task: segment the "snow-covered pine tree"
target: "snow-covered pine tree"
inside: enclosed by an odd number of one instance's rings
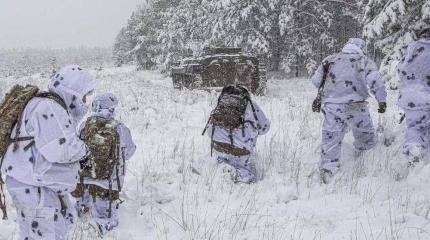
[[[208,19],[210,15],[210,8],[207,8],[207,3],[201,0],[177,0],[175,5],[165,9],[162,16],[165,20],[163,28],[159,33],[158,38],[164,47],[162,48],[161,57],[158,62],[167,68],[170,63],[174,62],[188,55],[198,54],[203,49],[205,42],[209,37],[210,30]]]
[[[166,20],[159,16],[163,13],[160,12],[163,11],[164,5],[160,3],[159,5],[153,4],[151,2],[144,6],[140,7],[136,13],[136,24],[132,27],[133,35],[136,40],[136,44],[132,51],[137,65],[139,69],[149,69],[153,67],[157,64],[157,60],[160,55],[161,47],[158,38],[159,31],[162,31],[164,21]]]
[[[360,30],[358,20],[353,16],[357,11],[356,1],[350,0],[341,1],[311,0],[301,1],[303,0],[291,0],[288,4],[287,11],[283,13],[281,28],[281,32],[286,32],[288,46],[287,53],[283,60],[282,67],[293,72],[296,77],[307,73],[300,72],[304,70],[309,73],[313,72],[319,62],[326,56],[340,50],[341,46],[345,43],[348,38],[356,36]]]
[[[121,29],[116,38],[114,42],[113,49],[113,57],[115,65],[120,66],[124,64],[130,63],[136,60],[135,51],[140,33],[140,26],[142,19],[143,21],[144,5],[139,6],[137,10],[133,12],[128,20],[127,25]]]
[[[124,64],[132,62],[133,58],[132,54],[130,54],[130,52],[133,48],[132,43],[131,45],[130,35],[128,35],[128,31],[125,27],[121,29],[114,42],[113,49],[113,58],[115,66],[121,66]]]
[[[148,69],[157,65],[163,68],[168,68],[169,64],[188,52],[193,34],[189,30],[194,20],[198,19],[195,15],[201,1],[193,0],[150,0],[147,4],[136,11],[137,24],[131,28],[130,23],[128,25],[136,39],[136,43],[132,51],[139,69]]]
[[[246,51],[250,51],[268,60],[268,65],[271,70],[278,70],[282,56],[284,44],[279,27],[279,18],[281,14],[284,1],[278,0],[238,0],[236,1],[222,1],[213,3],[213,20],[214,25],[212,31],[210,45],[222,45],[236,47],[241,47]]]
[[[401,58],[407,44],[414,40],[414,31],[424,24],[425,22],[430,20],[430,1],[426,0],[363,0],[364,12],[363,22],[364,26],[363,33],[364,37],[373,42],[377,48],[381,50],[384,56],[381,66],[381,70],[389,77],[387,78],[390,88],[395,89],[398,83],[395,68],[398,62]]]

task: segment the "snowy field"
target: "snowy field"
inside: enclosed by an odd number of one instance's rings
[[[255,158],[260,180],[254,185],[236,185],[231,182],[227,168],[223,165],[217,165],[210,155],[210,140],[201,134],[211,109],[216,103],[217,93],[201,91],[179,91],[172,88],[170,78],[153,71],[137,72],[130,68],[112,68],[93,73],[104,83],[99,92],[112,92],[118,95],[121,101],[119,111],[120,118],[130,127],[139,149],[128,165],[128,173],[120,213],[120,227],[114,235],[121,240],[161,239],[166,240],[188,239],[281,240],[421,240],[430,239],[430,165],[415,171],[405,180],[396,183],[390,175],[391,165],[402,160],[400,146],[402,142],[404,125],[398,125],[398,109],[395,105],[396,93],[389,92],[388,111],[384,118],[377,117],[375,100],[370,101],[375,125],[382,125],[386,131],[380,134],[380,139],[389,138],[395,141],[389,148],[381,144],[358,159],[353,158],[352,139],[350,133],[344,141],[342,156],[343,169],[329,185],[321,185],[316,171],[319,154],[321,116],[311,112],[310,105],[316,92],[307,79],[270,79],[267,96],[254,98],[267,113],[272,122],[272,131],[259,139]],[[17,239],[16,214],[9,205],[10,221],[0,221],[0,239]],[[13,78],[0,78],[0,96],[15,83],[30,83],[45,86],[48,80],[37,75],[17,80]]]

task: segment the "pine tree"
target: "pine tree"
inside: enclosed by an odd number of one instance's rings
[[[115,66],[121,66],[128,63],[132,62],[133,58],[131,53],[129,52],[133,49],[130,39],[130,37],[126,28],[122,28],[118,35],[117,36],[114,42],[113,49],[113,58]]]
[[[319,62],[326,56],[339,50],[348,38],[356,36],[360,30],[358,26],[358,21],[354,18],[352,13],[357,11],[356,5],[354,1],[333,1],[317,0],[311,1],[291,0],[288,6],[288,11],[284,13],[285,17],[281,30],[289,33],[288,48],[288,55],[284,57],[284,61],[283,65],[287,68],[294,67],[294,72],[295,76],[303,75],[300,70],[306,70],[310,73],[314,70]]]
[[[269,32],[272,30],[267,17],[270,10],[266,4],[265,0],[261,1],[257,0],[241,0],[237,1],[232,1],[218,2],[212,5],[214,14],[213,17],[214,26],[212,28],[212,34],[209,45],[216,46],[242,47],[246,51],[251,51],[261,56],[271,58],[270,47]]]
[[[139,6],[139,8],[134,12],[133,12],[128,21],[126,26],[121,29],[116,38],[114,42],[113,49],[113,56],[115,66],[120,66],[124,64],[132,63],[136,58],[135,49],[138,43],[139,35],[143,34],[142,33],[140,27],[140,23],[142,19],[143,6]]]

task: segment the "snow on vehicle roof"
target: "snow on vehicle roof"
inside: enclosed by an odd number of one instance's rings
[[[239,57],[243,56],[248,57],[254,57],[256,56],[246,53],[241,53],[237,54],[220,54],[208,55],[202,56],[203,59],[219,57],[221,58],[224,57],[224,58],[227,57],[233,58],[234,57]]]

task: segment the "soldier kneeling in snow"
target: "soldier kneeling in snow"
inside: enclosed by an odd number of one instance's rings
[[[11,137],[13,142],[7,149],[2,166],[2,172],[6,177],[6,184],[17,212],[18,223],[20,228],[19,239],[59,240],[64,238],[73,220],[72,205],[69,200],[69,193],[75,189],[78,180],[79,162],[86,158],[86,147],[76,134],[76,123],[82,119],[86,112],[86,96],[90,94],[97,85],[97,81],[85,70],[77,66],[67,66],[59,71],[53,78],[48,87],[50,92],[38,92],[37,87],[29,86],[21,89],[17,85],[6,98],[4,103],[10,103],[0,107],[1,137],[1,145],[9,139],[2,133],[9,131],[5,127],[11,118],[14,106],[22,104],[23,109],[12,131]]]
[[[354,146],[356,150],[356,155],[359,156],[362,151],[371,149],[376,145],[377,141],[375,130],[373,126],[366,100],[369,96],[368,89],[374,95],[379,104],[379,112],[384,114],[386,107],[386,94],[383,77],[372,60],[366,56],[366,45],[364,41],[356,38],[351,38],[344,47],[341,52],[326,58],[323,63],[317,70],[312,79],[313,84],[317,87],[322,88],[322,107],[321,111],[324,116],[324,120],[322,128],[322,140],[320,168],[321,178],[322,182],[327,183],[330,177],[338,171],[340,164],[341,145],[345,134],[350,127],[354,136]]]
[[[226,163],[237,169],[232,179],[236,182],[247,183],[252,183],[256,180],[254,163],[252,161],[252,152],[256,144],[257,136],[265,134],[269,131],[270,126],[270,122],[256,103],[252,101],[249,92],[244,87],[238,86],[228,86],[223,88],[218,100],[218,104],[212,112],[205,130],[208,134],[211,140],[211,147],[215,152],[217,159],[219,163]]]
[[[421,161],[425,155],[425,150],[430,146],[430,57],[430,27],[419,30],[417,36],[419,39],[408,46],[405,56],[398,65],[398,74],[401,81],[398,105],[404,109],[407,127],[406,136],[406,141],[403,147],[403,151],[409,158],[409,164],[413,165]]]
[[[92,109],[93,113],[81,127],[80,135],[82,140],[86,143],[92,153],[94,162],[93,166],[84,168],[81,172],[81,182],[72,196],[78,198],[76,207],[80,216],[84,213],[91,211],[91,215],[97,223],[101,234],[111,231],[114,227],[118,226],[118,217],[117,212],[119,205],[119,193],[123,187],[125,172],[125,161],[132,157],[136,149],[129,130],[126,126],[115,119],[115,109],[118,104],[118,99],[112,94],[109,93],[96,96],[92,104]]]

